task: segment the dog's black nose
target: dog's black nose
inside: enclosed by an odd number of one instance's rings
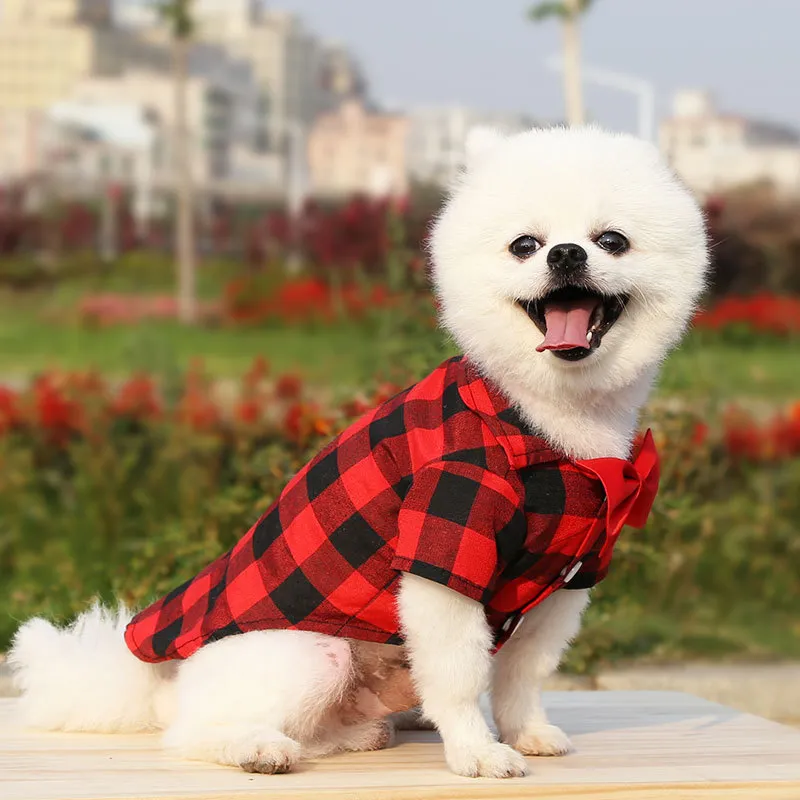
[[[550,250],[547,256],[547,263],[552,269],[565,272],[578,270],[585,267],[587,263],[588,257],[587,253],[584,248],[579,245],[572,243],[564,243],[553,246]]]

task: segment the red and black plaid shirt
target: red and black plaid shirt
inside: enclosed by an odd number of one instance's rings
[[[464,358],[455,358],[347,428],[292,479],[271,508],[229,552],[134,618],[125,632],[126,644],[139,659],[151,662],[188,657],[204,644],[232,634],[265,629],[297,629],[376,642],[401,643],[395,600],[400,573],[408,572],[433,580],[483,604],[500,645],[519,616],[560,587],[587,588],[606,577],[614,544],[623,524],[643,525],[658,485],[658,461],[649,433],[637,460],[603,459],[581,462],[567,460],[531,431],[503,397]]]

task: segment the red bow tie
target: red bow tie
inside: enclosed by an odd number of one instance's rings
[[[615,537],[624,525],[641,528],[646,522],[659,488],[660,470],[658,454],[651,431],[647,430],[637,454],[630,461],[616,458],[603,458],[580,461],[576,462],[578,467],[595,476],[602,482],[607,498],[607,534],[609,538]]]

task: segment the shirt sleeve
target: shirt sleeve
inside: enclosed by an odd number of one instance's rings
[[[506,478],[470,463],[441,461],[426,466],[416,474],[399,512],[397,541],[392,566],[396,570],[417,575],[444,585],[463,595],[485,604],[490,598],[499,568],[497,534],[519,519],[522,509],[522,500]]]

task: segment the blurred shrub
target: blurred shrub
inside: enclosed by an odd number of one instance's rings
[[[343,202],[323,204],[309,199],[298,218],[292,222],[283,209],[265,206],[259,209],[235,208],[222,203],[214,203],[209,213],[197,217],[198,247],[202,254],[236,259],[241,267],[256,272],[276,262],[285,262],[290,253],[300,256],[313,276],[328,281],[331,272],[339,273],[339,281],[350,282],[356,273],[385,277],[392,289],[425,285],[423,248],[434,206],[418,202],[412,207],[406,200],[388,201],[355,196]],[[104,214],[113,215],[114,248],[120,256],[134,251],[157,254],[170,247],[171,218],[152,219],[145,230],[139,229],[133,214],[131,197],[124,193],[90,203],[42,197],[39,202],[48,206],[33,212],[26,201],[32,187],[21,186],[10,189],[0,188],[0,263],[8,258],[14,262],[13,275],[27,271],[26,282],[34,282],[38,275],[36,262],[44,254],[53,261],[89,251],[97,262]],[[0,268],[0,284],[6,281],[10,268]]]
[[[796,522],[800,508],[800,403],[773,418],[759,421],[743,411],[731,409],[717,422],[701,420],[685,412],[662,414],[653,420],[662,456],[662,486],[650,519],[644,531],[628,530],[619,540],[609,576],[596,590],[581,636],[567,658],[567,668],[578,671],[590,670],[600,664],[631,658],[658,661],[689,657],[722,657],[746,654],[747,658],[800,657],[800,572],[796,567],[800,551]]]
[[[334,203],[309,200],[294,223],[283,209],[267,205],[250,208],[217,202],[198,219],[198,247],[203,254],[235,260],[242,272],[259,272],[286,261],[290,254],[300,256],[311,276],[326,283],[350,284],[364,275],[380,279],[392,291],[423,289],[427,283],[425,247],[432,219],[443,198],[439,192],[415,190],[414,197],[391,201],[356,196]],[[710,199],[706,207],[713,258],[711,298],[764,292],[800,294],[800,201],[782,198],[766,187],[756,186]],[[53,275],[42,271],[39,256],[45,252],[57,261],[75,254],[88,254],[97,262],[104,199],[92,203],[72,201],[51,204],[49,208],[33,213],[25,204],[26,186],[11,190],[0,190],[0,283],[36,282],[37,276],[50,281]],[[150,222],[147,231],[137,230],[130,197],[123,193],[114,202],[116,249],[121,254],[136,252],[156,254],[170,250],[172,222],[169,216]],[[69,279],[69,270],[59,275]],[[12,266],[2,265],[9,258]]]
[[[746,295],[754,293],[800,294],[800,200],[779,197],[770,187],[756,186],[711,199],[706,206],[713,259],[712,297],[717,298],[727,295]]]

